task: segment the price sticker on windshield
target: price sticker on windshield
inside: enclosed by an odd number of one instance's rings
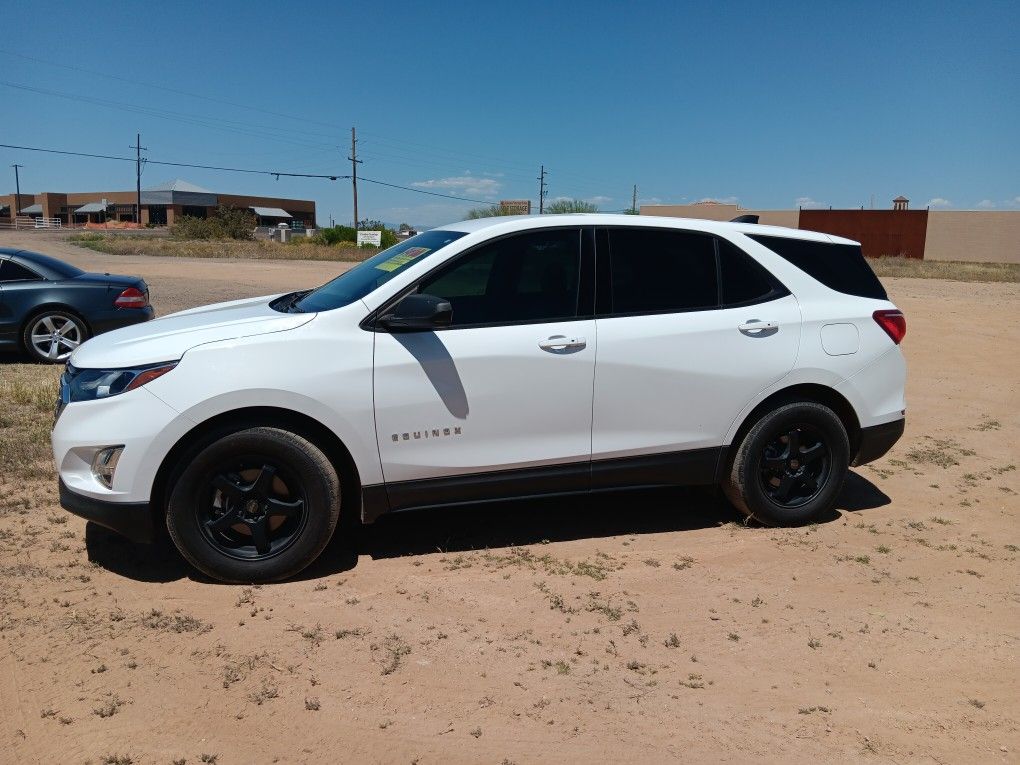
[[[402,267],[431,251],[431,248],[421,247],[411,247],[398,254],[396,254],[375,266],[376,269],[388,272],[394,271]]]

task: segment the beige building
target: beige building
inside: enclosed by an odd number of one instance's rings
[[[251,210],[258,218],[260,224],[273,226],[282,223],[301,223],[307,228],[315,228],[316,210],[315,201],[227,194],[210,191],[179,179],[141,190],[141,224],[170,225],[184,216],[204,218],[211,216],[219,205]],[[20,210],[16,194],[0,195],[0,220],[12,220],[16,217],[56,219],[66,226],[78,224],[134,220],[137,191],[121,191],[20,193]]]
[[[705,201],[686,205],[640,205],[640,215],[691,218],[718,221],[729,221],[741,215],[759,215],[759,224],[798,228],[799,210],[754,210],[742,208],[738,205],[711,201]]]
[[[888,210],[853,209],[849,210],[817,209],[763,210],[747,209],[737,205],[710,201],[684,205],[641,205],[640,214],[727,221],[743,215],[758,215],[760,224],[818,231],[846,237],[861,242],[865,255],[870,257],[893,256],[956,261],[1020,263],[1020,210],[985,211],[967,210],[909,210],[909,200],[899,196]]]

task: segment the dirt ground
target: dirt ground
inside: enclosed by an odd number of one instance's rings
[[[833,518],[802,529],[749,528],[717,497],[701,491],[643,493],[587,500],[529,502],[394,516],[334,541],[321,560],[294,582],[262,587],[223,586],[200,579],[168,547],[136,546],[59,510],[53,476],[17,481],[0,477],[0,762],[124,763],[477,762],[493,763],[726,761],[1020,762],[1020,685],[1018,681],[1020,454],[1020,286],[890,278],[886,286],[909,320],[904,348],[909,364],[907,434],[888,457],[852,473]],[[339,264],[199,261],[105,256],[52,241],[46,250],[86,268],[144,275],[160,313],[205,302],[312,286],[337,272]],[[49,373],[7,360],[0,375]]]

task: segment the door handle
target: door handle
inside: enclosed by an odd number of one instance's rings
[[[761,337],[770,336],[778,332],[779,328],[777,323],[770,321],[764,321],[756,319],[752,319],[738,326],[738,330],[743,334],[750,337]]]
[[[586,347],[586,339],[582,337],[569,337],[558,335],[539,341],[538,345],[541,349],[555,351]]]

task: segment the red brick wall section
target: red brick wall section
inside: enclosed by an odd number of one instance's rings
[[[928,216],[928,210],[816,210],[802,209],[798,228],[841,236],[861,242],[863,252],[866,257],[896,256],[923,259],[925,246]]]

